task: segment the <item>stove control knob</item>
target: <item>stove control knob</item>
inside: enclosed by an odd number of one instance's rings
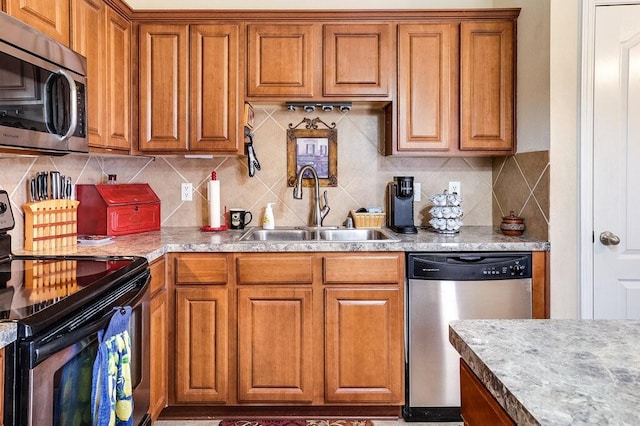
[[[7,206],[6,203],[2,202],[0,202],[0,214],[4,214],[7,210]]]

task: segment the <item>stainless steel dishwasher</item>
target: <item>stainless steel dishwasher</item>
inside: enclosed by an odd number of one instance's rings
[[[531,253],[495,252],[466,252],[462,253],[410,253],[407,257],[408,288],[407,292],[407,327],[406,404],[403,411],[404,420],[436,422],[460,421],[459,355],[449,342],[448,325],[450,321],[460,319],[523,319],[532,317],[531,270]]]

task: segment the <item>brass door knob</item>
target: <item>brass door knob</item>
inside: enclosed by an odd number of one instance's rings
[[[605,231],[600,234],[600,242],[604,245],[618,245],[620,242],[620,238],[616,235],[609,231]]]

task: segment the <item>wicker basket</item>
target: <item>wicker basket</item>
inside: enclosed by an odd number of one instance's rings
[[[354,210],[350,212],[354,222],[354,226],[357,228],[380,228],[383,226],[385,218],[385,213],[359,213]]]

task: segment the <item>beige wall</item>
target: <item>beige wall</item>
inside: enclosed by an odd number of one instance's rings
[[[580,38],[580,1],[553,1],[551,7],[550,90],[551,95],[550,100],[551,123],[550,128],[550,153],[553,169],[550,186],[551,220],[550,227],[551,255],[551,313],[553,318],[575,318],[579,316],[579,285],[578,228],[579,224],[578,191],[579,102]]]
[[[508,8],[517,7],[522,9],[518,19],[517,74],[517,141],[519,153],[549,150],[549,138],[550,114],[549,110],[550,98],[549,86],[550,10],[550,0],[494,0],[494,6]]]

